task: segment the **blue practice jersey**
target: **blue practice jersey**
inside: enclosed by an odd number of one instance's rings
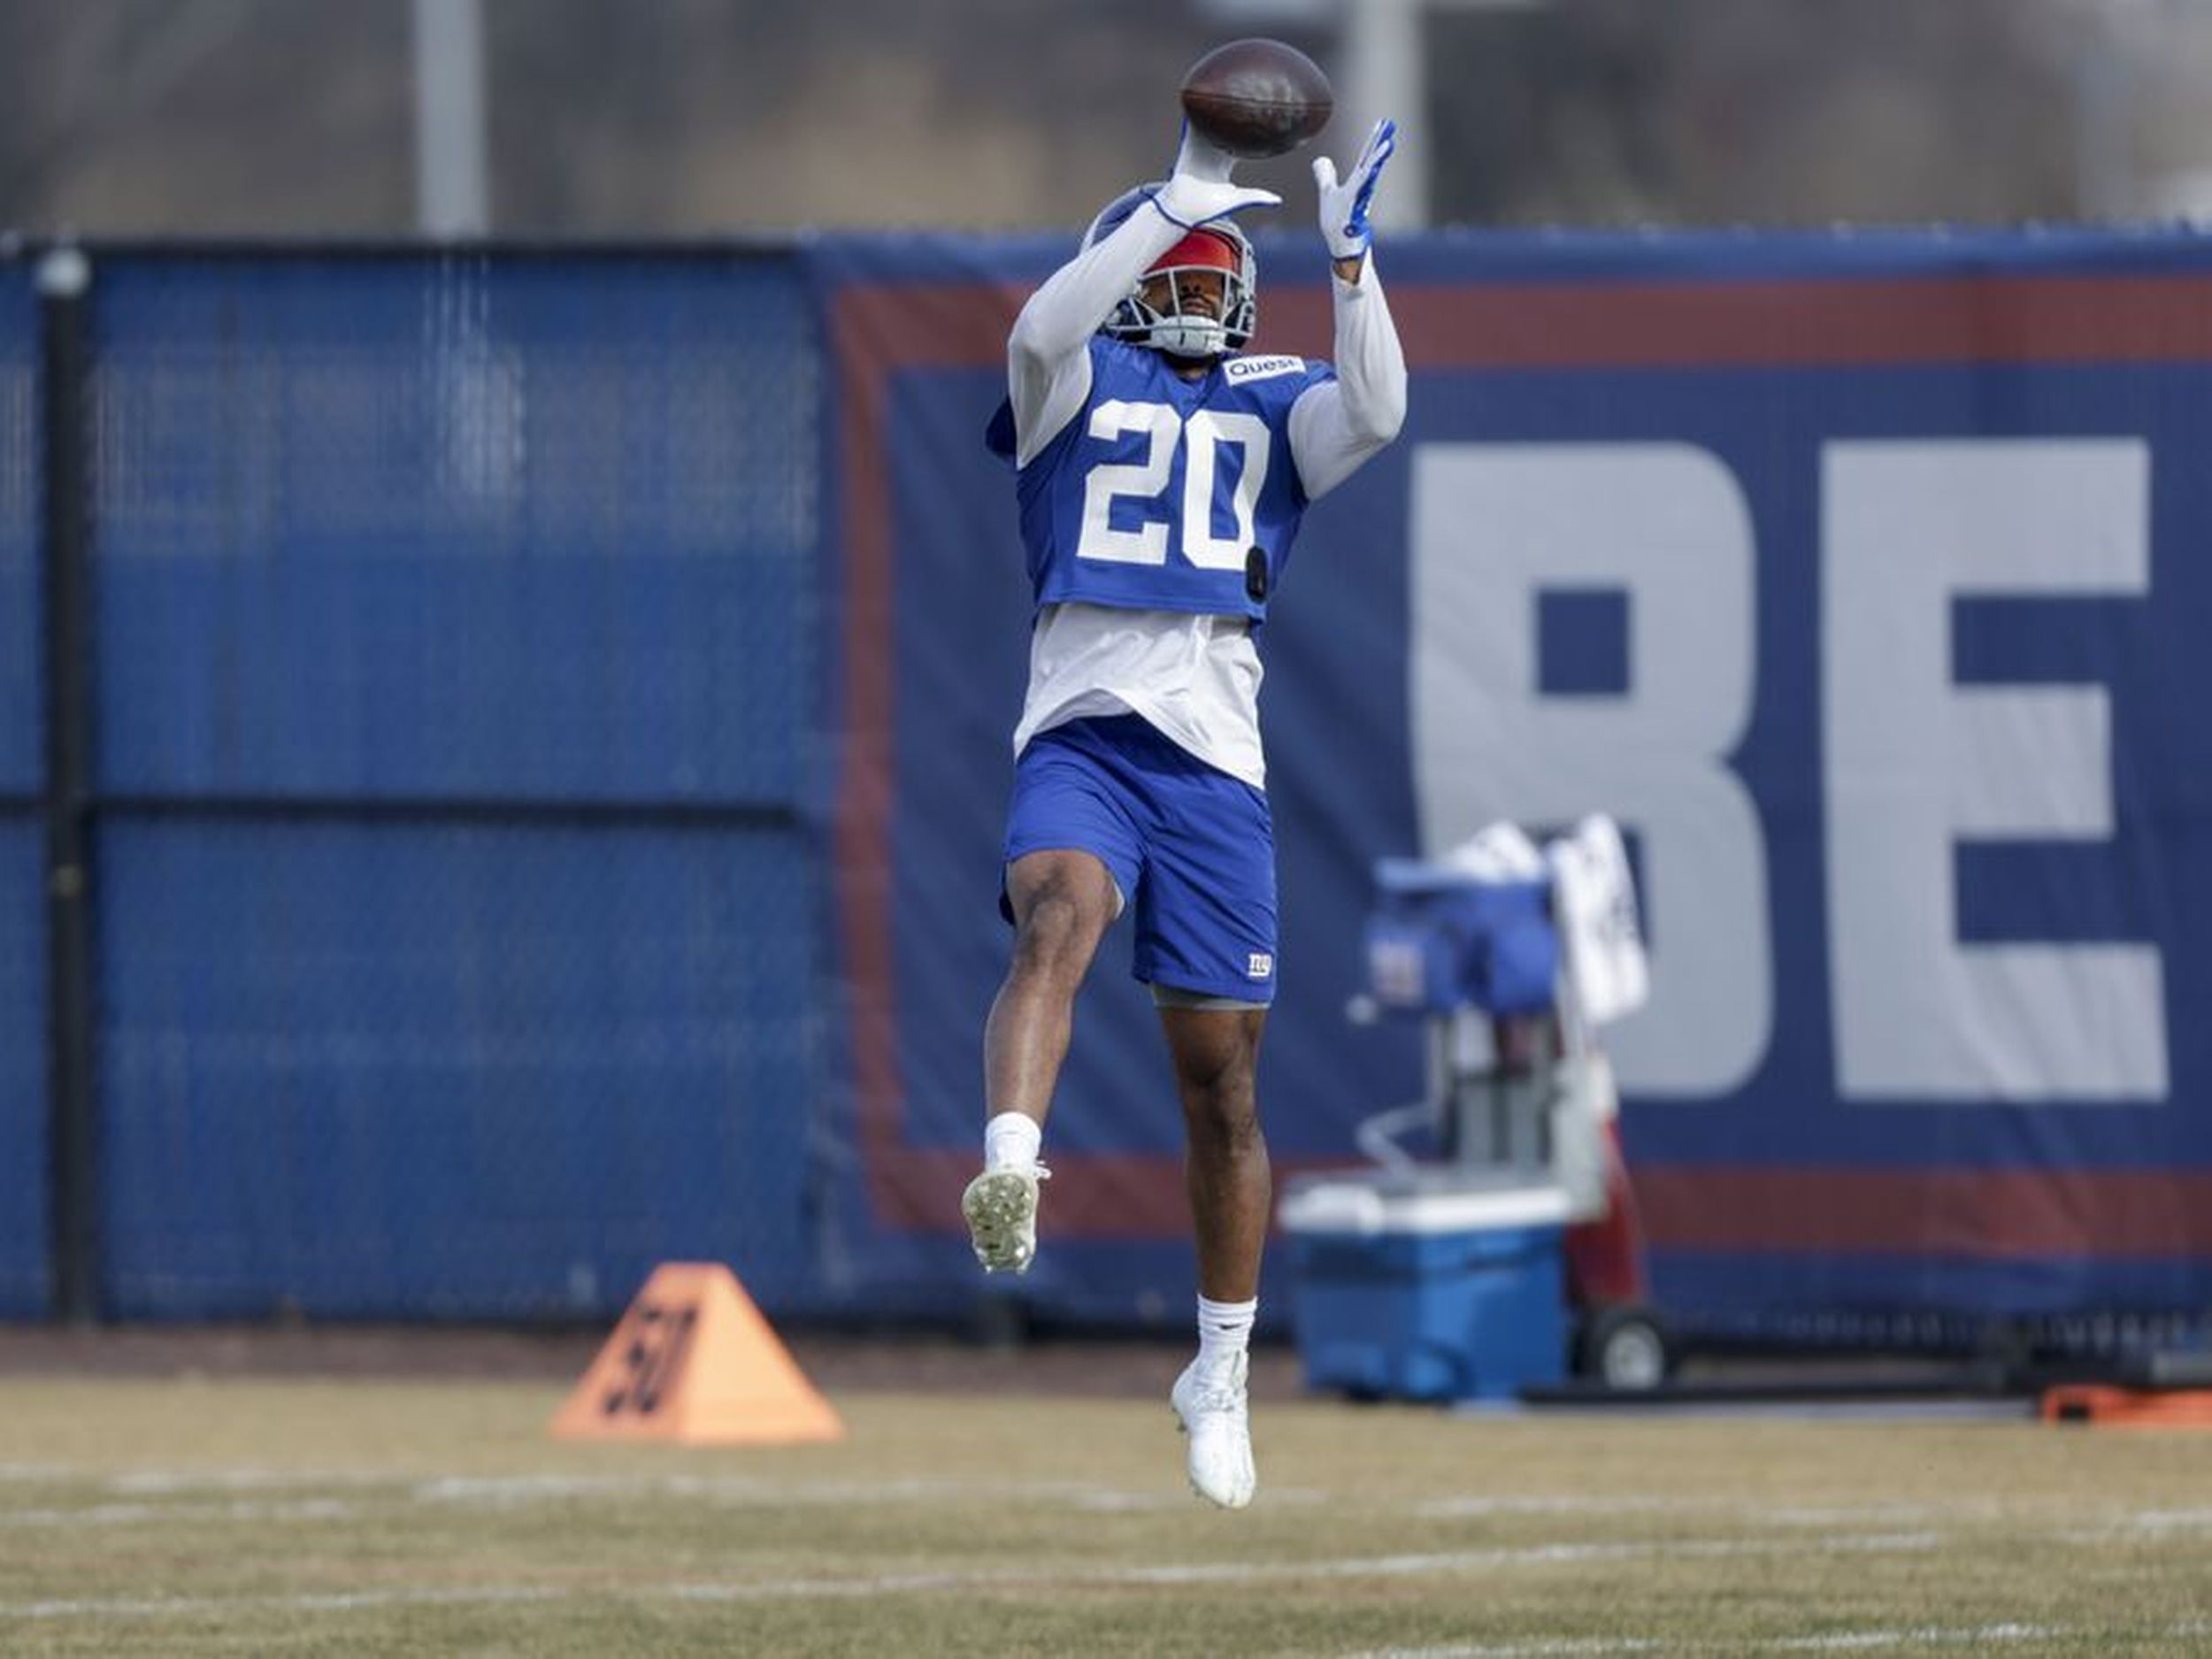
[[[1263,618],[1308,502],[1289,449],[1288,411],[1305,389],[1335,378],[1330,366],[1291,356],[1226,356],[1195,382],[1181,380],[1161,353],[1099,334],[1088,342],[1094,374],[1087,403],[1018,475],[1020,526],[1037,604],[1078,602],[1119,607]],[[1010,459],[1015,452],[1010,411],[1002,407],[988,438],[993,449]]]

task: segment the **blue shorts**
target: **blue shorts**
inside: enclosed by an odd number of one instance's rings
[[[1263,791],[1193,757],[1137,716],[1076,720],[1040,733],[1025,747],[1018,764],[1005,842],[1006,864],[1032,852],[1064,849],[1090,852],[1105,863],[1135,918],[1134,977],[1156,986],[1263,1005],[1274,1000],[1278,943],[1274,845],[1269,804]]]

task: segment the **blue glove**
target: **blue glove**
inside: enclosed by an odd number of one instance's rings
[[[1369,213],[1380,173],[1396,148],[1396,122],[1386,119],[1377,122],[1348,176],[1340,183],[1333,162],[1325,156],[1317,157],[1311,165],[1317,193],[1320,229],[1333,260],[1358,259],[1369,250],[1373,238]]]

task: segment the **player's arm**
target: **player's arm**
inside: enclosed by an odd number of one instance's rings
[[[1328,157],[1316,158],[1314,168],[1322,232],[1331,257],[1334,337],[1333,357],[1338,379],[1312,387],[1293,405],[1288,424],[1293,456],[1309,499],[1317,498],[1343,481],[1365,460],[1396,437],[1406,410],[1407,374],[1402,350],[1373,261],[1370,213],[1377,182],[1395,146],[1395,123],[1378,122],[1348,175],[1340,183]]]
[[[1018,464],[1025,464],[1068,423],[1089,395],[1091,369],[1087,342],[1150,265],[1193,227],[1248,207],[1277,204],[1280,198],[1271,192],[1235,187],[1229,177],[1234,158],[1187,129],[1173,173],[1137,211],[1053,274],[1032,295],[1017,319],[1009,340],[1009,393],[1016,424]]]

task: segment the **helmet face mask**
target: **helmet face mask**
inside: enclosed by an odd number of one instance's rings
[[[1233,221],[1213,220],[1187,234],[1145,273],[1128,296],[1121,300],[1102,327],[1111,337],[1158,350],[1180,359],[1202,360],[1242,349],[1251,337],[1256,326],[1256,263],[1249,241]],[[1142,187],[1118,198],[1094,219],[1080,244],[1087,250],[1125,221],[1157,187]],[[1195,270],[1217,277],[1220,286],[1218,315],[1183,308],[1181,291],[1185,273]],[[1147,299],[1147,288],[1167,303],[1164,308]]]

